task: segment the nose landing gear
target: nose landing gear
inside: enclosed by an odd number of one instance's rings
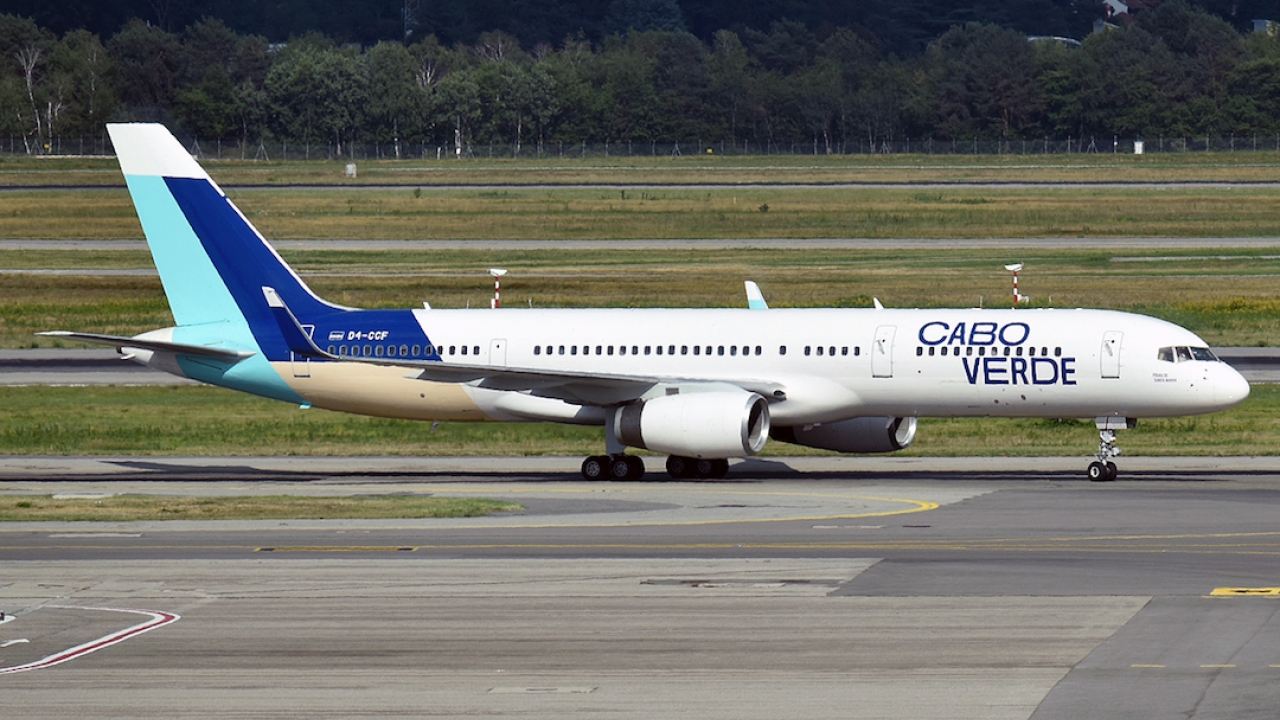
[[[1090,480],[1096,482],[1114,481],[1118,473],[1117,465],[1111,459],[1122,455],[1122,449],[1115,445],[1118,429],[1133,429],[1136,425],[1136,419],[1132,419],[1120,417],[1099,417],[1094,421],[1099,432],[1100,440],[1095,461],[1089,464],[1087,473]]]

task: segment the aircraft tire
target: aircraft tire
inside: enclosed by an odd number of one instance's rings
[[[1090,481],[1097,482],[1104,482],[1110,480],[1108,469],[1106,465],[1098,461],[1094,461],[1089,464],[1087,471]]]
[[[602,480],[608,471],[609,459],[607,456],[589,456],[583,462],[581,468],[581,472],[584,478],[589,481]]]
[[[667,457],[665,468],[669,476],[674,479],[682,479],[691,477],[695,469],[694,462],[690,458],[674,455]]]
[[[1118,475],[1118,468],[1114,462],[1107,462],[1106,465],[1107,471],[1107,475],[1106,479],[1109,481],[1115,481]]]

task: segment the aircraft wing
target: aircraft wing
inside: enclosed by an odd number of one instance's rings
[[[234,362],[253,356],[254,352],[232,350],[218,347],[167,342],[131,337],[100,334],[62,331],[37,332],[37,335],[54,337],[122,348],[134,348],[159,352],[208,357]]]
[[[457,364],[452,362],[334,355],[318,347],[273,288],[264,287],[263,292],[291,351],[297,354],[339,361],[412,369],[406,377],[428,381],[458,383],[495,390],[526,391],[536,396],[560,399],[570,403],[596,405],[615,405],[638,399],[658,385],[701,384],[712,382],[704,378],[693,378],[564,371],[503,366]],[[773,400],[785,400],[786,392],[782,385],[769,381],[745,379],[741,380],[715,380],[717,384],[735,385]]]

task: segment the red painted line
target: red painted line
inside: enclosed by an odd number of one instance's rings
[[[181,618],[177,614],[160,611],[115,608],[59,606],[50,605],[45,607],[56,609],[85,610],[129,613],[150,616],[149,620],[139,624],[48,656],[40,660],[23,665],[0,668],[0,674],[9,674],[47,668],[102,649],[149,631],[175,622]]]

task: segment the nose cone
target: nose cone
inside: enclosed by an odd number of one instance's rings
[[[1250,392],[1250,386],[1247,380],[1235,369],[1224,363],[1220,363],[1221,366],[1212,378],[1214,399],[1221,409],[1233,407],[1243,402],[1248,396]]]

